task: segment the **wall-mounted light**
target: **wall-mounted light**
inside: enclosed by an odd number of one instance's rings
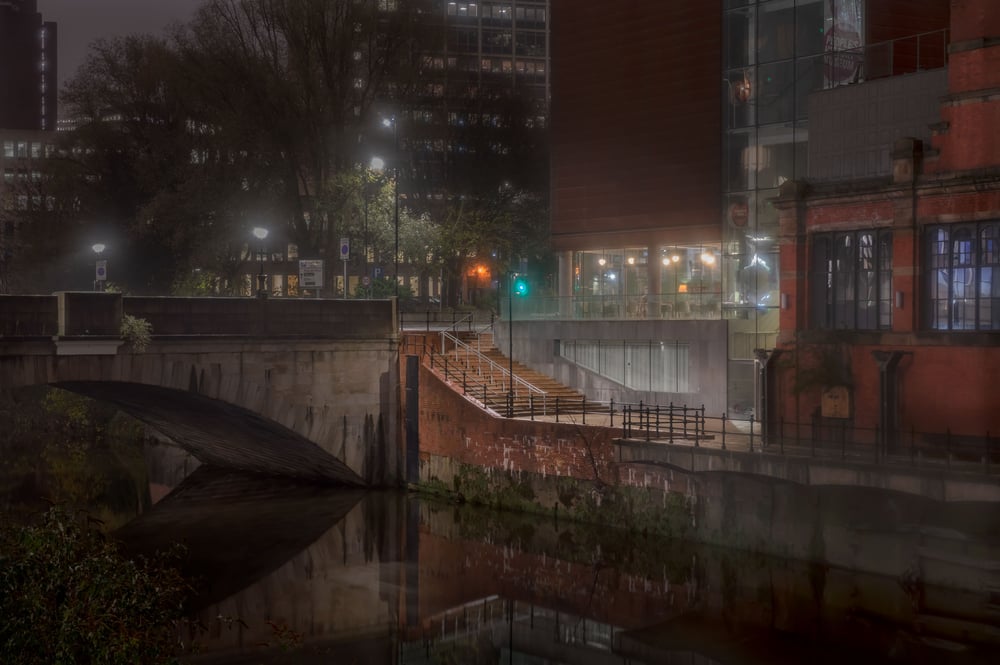
[[[781,309],[786,310],[790,308],[790,295],[787,293],[782,293],[780,297],[780,303]]]
[[[601,266],[607,265],[606,264],[606,259],[602,257],[598,260],[598,264]]]
[[[903,309],[904,305],[904,291],[895,291],[895,307],[898,309]]]

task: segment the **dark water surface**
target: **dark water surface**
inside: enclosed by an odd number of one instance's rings
[[[190,571],[200,576],[196,629],[184,636],[201,650],[188,660],[197,663],[374,663],[667,664],[904,663],[1000,663],[1000,607],[982,605],[982,594],[923,588],[906,579],[893,579],[685,543],[623,535],[615,530],[433,501],[403,493],[332,490],[218,473],[201,468],[147,512],[117,533],[132,550],[145,551],[178,540],[189,546]]]

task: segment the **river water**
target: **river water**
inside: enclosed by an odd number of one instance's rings
[[[117,534],[138,552],[182,540],[190,550],[190,571],[200,579],[195,625],[183,637],[199,649],[192,663],[413,663],[628,664],[941,663],[998,663],[998,608],[974,606],[975,599],[950,590],[945,606],[969,609],[944,616],[927,612],[929,590],[916,590],[904,579],[892,579],[681,542],[627,536],[612,529],[437,501],[406,493],[333,490],[215,472],[202,468]]]

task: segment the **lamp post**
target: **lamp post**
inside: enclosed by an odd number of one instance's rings
[[[106,280],[107,274],[107,261],[100,258],[102,253],[106,249],[106,245],[102,243],[94,243],[91,248],[97,257],[95,267],[94,291],[103,291],[103,284]]]
[[[267,297],[266,284],[266,278],[264,272],[264,264],[265,240],[269,233],[268,229],[261,227],[254,227],[252,231],[253,236],[260,241],[259,250],[259,263],[258,286],[257,297],[262,299]]]
[[[399,292],[398,285],[399,237],[399,193],[398,189],[399,171],[399,157],[398,130],[396,118],[393,116],[382,120],[383,126],[392,129],[393,136],[394,158],[393,176],[394,190],[394,234],[395,238],[394,255],[394,295],[398,296]]]
[[[513,378],[512,340],[513,338],[512,332],[513,310],[512,306],[513,300],[514,275],[512,271],[508,271],[508,369],[509,373],[508,390],[508,401],[507,418],[513,418],[513,402],[514,398],[513,385]]]

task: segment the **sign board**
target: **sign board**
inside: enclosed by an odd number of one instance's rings
[[[299,260],[299,266],[300,288],[323,288],[323,260]]]
[[[349,260],[350,256],[350,245],[349,238],[340,238],[340,256],[341,260],[345,261]]]
[[[107,281],[107,260],[98,260],[96,263],[96,281]]]
[[[850,392],[846,386],[834,386],[825,390],[821,396],[821,415],[826,418],[851,418],[851,413]]]
[[[365,275],[362,279],[362,281],[363,285],[367,287],[368,286],[370,285],[371,281],[369,276]]]
[[[374,267],[373,271],[374,273],[374,277],[375,279],[379,279],[382,277],[383,271],[381,267]]]

